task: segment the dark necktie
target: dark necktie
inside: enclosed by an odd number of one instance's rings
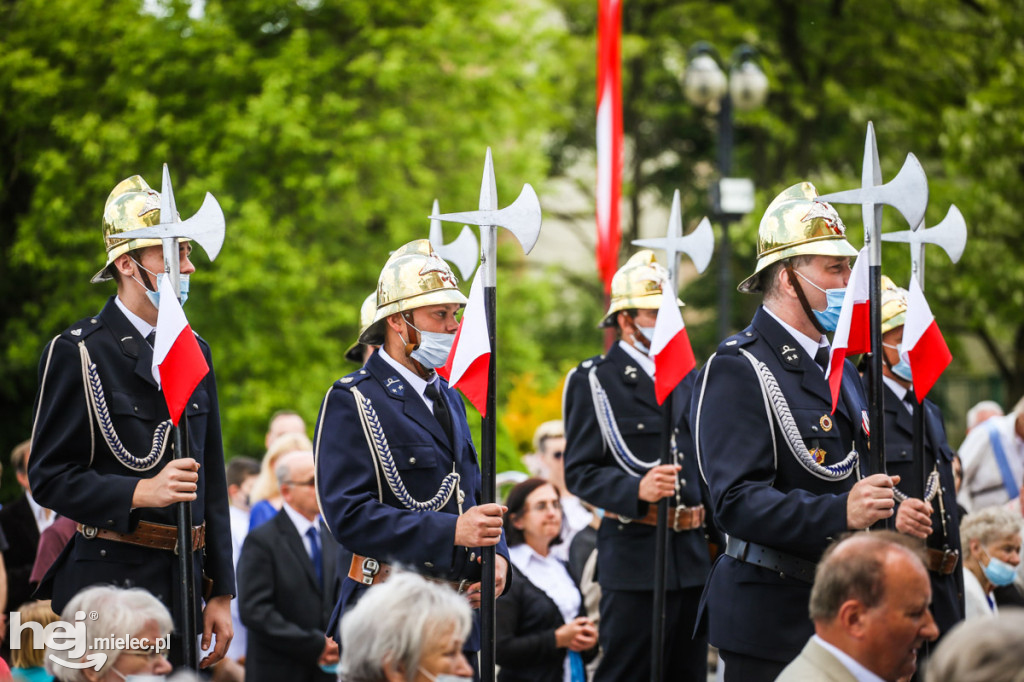
[[[829,364],[830,348],[827,346],[819,346],[814,358],[815,361],[824,372]]]
[[[438,382],[436,381],[427,384],[425,391],[425,395],[433,401],[433,414],[443,429],[448,439],[449,443],[453,443],[453,433],[451,416],[446,403],[438,388]]]
[[[314,525],[307,530],[306,535],[310,541],[310,556],[319,584],[323,586],[322,552],[321,552],[318,528]]]
[[[146,338],[146,340],[151,347],[155,348],[155,344],[156,332],[154,328]]]

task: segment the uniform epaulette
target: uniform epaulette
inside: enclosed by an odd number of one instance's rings
[[[603,355],[597,355],[587,359],[583,360],[577,367],[577,369],[582,370],[588,370],[595,365],[600,364],[606,360],[606,355],[602,354]]]
[[[370,375],[364,367],[345,376],[338,380],[338,382],[342,388],[348,388],[354,386],[370,377]]]
[[[733,355],[737,354],[738,349],[753,342],[757,337],[755,333],[749,328],[724,340],[719,346],[717,350],[717,354]]]
[[[97,316],[91,316],[83,319],[70,326],[62,332],[61,337],[76,343],[97,330],[103,326]]]

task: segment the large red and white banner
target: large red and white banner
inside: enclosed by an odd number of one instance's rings
[[[597,182],[596,195],[597,240],[596,257],[598,269],[606,290],[610,291],[612,277],[618,268],[618,254],[621,240],[619,206],[621,191],[622,147],[623,126],[622,119],[621,67],[621,0],[599,0],[598,33],[596,150],[597,148]]]

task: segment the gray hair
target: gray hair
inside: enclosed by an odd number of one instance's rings
[[[340,626],[341,654],[339,678],[349,682],[378,682],[384,679],[385,665],[395,670],[403,669],[409,682],[414,680],[424,652],[425,639],[432,633],[442,633],[450,629],[463,640],[468,636],[472,623],[471,609],[466,599],[447,587],[427,580],[413,573],[404,572],[392,575],[388,581],[369,590],[354,607],[346,610]]]
[[[96,674],[101,678],[114,664],[125,648],[116,648],[114,638],[139,635],[152,622],[163,635],[167,637],[173,628],[173,621],[167,608],[149,592],[140,588],[124,589],[112,586],[94,586],[81,591],[68,602],[61,614],[61,620],[71,624],[81,623],[84,628],[87,649],[85,655],[98,653],[106,655],[106,661]],[[62,682],[87,682],[84,671],[53,664],[47,655],[47,671]],[[46,653],[64,661],[77,661],[82,659],[71,657],[69,650],[55,650],[48,647]],[[76,619],[78,612],[83,616]]]
[[[991,400],[984,400],[977,403],[969,409],[966,415],[966,426],[968,430],[976,426],[982,421],[979,417],[983,412],[991,412],[1000,415],[1004,414],[1003,408],[998,402]]]
[[[279,487],[291,482],[291,469],[293,464],[301,458],[313,462],[314,458],[314,453],[310,450],[297,450],[287,453],[280,458],[277,463],[275,469],[275,476]]]
[[[924,678],[928,682],[1024,682],[1024,610],[1017,608],[1003,608],[994,617],[968,620],[959,624],[944,637],[926,666]]]
[[[879,531],[855,533],[833,544],[827,549],[817,567],[809,601],[809,616],[816,623],[830,622],[836,618],[844,602],[856,599],[869,609],[877,605],[885,598],[885,565],[895,553],[901,552],[916,559],[924,571],[924,564],[920,549],[904,536],[896,532],[883,530]]]
[[[970,540],[978,540],[983,546],[1007,537],[1020,533],[1021,527],[1021,519],[1018,514],[1002,506],[994,506],[982,509],[967,515],[961,522],[960,528],[961,544],[965,559],[971,557]]]

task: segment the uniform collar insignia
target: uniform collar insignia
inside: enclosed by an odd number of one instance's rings
[[[637,367],[631,365],[627,365],[624,369],[624,376],[626,383],[637,383],[638,371]]]
[[[778,347],[778,351],[785,362],[792,366],[797,366],[800,362],[800,355],[798,350],[793,346],[789,344],[784,344]]]
[[[401,379],[397,376],[391,376],[385,380],[385,388],[392,394],[398,396],[403,396],[404,394],[405,386]]]

